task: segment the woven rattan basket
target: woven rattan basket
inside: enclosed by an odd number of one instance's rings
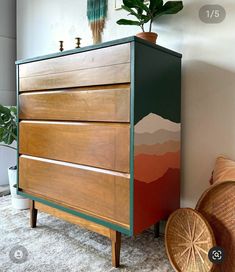
[[[231,272],[235,272],[235,181],[227,181],[223,182],[217,183],[208,189],[202,196],[199,200],[197,204],[196,209],[206,218],[213,230],[217,244],[217,245],[222,247],[225,251],[225,260],[222,264],[216,265],[218,271]]]
[[[189,208],[185,208],[183,209],[179,209],[172,214],[168,220],[166,227],[165,236],[165,243],[168,256],[171,263],[175,271],[182,272],[205,272],[212,271],[214,267],[212,263],[208,260],[208,253],[211,248],[215,245],[215,241],[214,237],[213,232],[210,226],[201,214],[194,210]]]

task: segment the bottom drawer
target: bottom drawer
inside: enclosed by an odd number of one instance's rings
[[[41,197],[48,200],[56,202],[56,203],[73,209],[108,221],[126,228],[129,228],[129,175],[111,171],[73,164],[22,155],[19,160],[19,188],[24,192]]]

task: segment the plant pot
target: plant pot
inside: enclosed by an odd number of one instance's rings
[[[14,169],[14,167],[10,167],[9,169],[8,167],[8,173],[10,189],[12,200],[12,207],[16,209],[22,210],[23,209],[28,209],[29,207],[29,199],[23,197],[19,195],[17,195],[17,190],[15,186],[16,186],[17,182],[17,169]]]
[[[157,41],[158,34],[153,32],[140,32],[142,33],[137,33],[136,36],[143,39],[155,44],[156,44],[156,39]]]

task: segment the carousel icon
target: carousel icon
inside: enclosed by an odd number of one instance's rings
[[[12,261],[13,262],[19,264],[26,262],[28,257],[28,252],[26,248],[22,246],[18,245],[20,246],[14,246],[10,251],[9,256]]]

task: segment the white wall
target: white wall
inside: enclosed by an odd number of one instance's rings
[[[15,70],[16,48],[16,0],[0,0],[0,104],[7,105],[15,105],[16,101]],[[8,184],[7,168],[10,166],[15,165],[16,161],[16,154],[14,151],[0,147],[0,184]]]
[[[183,146],[182,189],[182,206],[194,206],[204,189],[208,187],[208,182],[217,154],[224,154],[235,159],[235,56],[234,48],[235,40],[234,30],[235,20],[235,5],[234,0],[225,0],[221,1],[215,0],[184,0],[184,10],[176,15],[162,17],[154,26],[153,30],[158,32],[159,36],[158,44],[183,53],[182,103]],[[65,48],[70,49],[74,47],[74,38],[78,36],[82,37],[82,46],[88,45],[92,43],[91,35],[86,18],[86,0],[70,0],[66,1],[58,0],[18,0],[17,12],[18,16],[18,33],[17,49],[18,59],[37,56],[58,51],[58,40],[65,40]],[[132,35],[140,30],[136,27],[119,26],[114,22],[126,14],[123,10],[114,11],[114,0],[109,0],[109,6],[107,22],[102,41],[106,41]],[[227,12],[227,16],[224,22],[213,25],[202,23],[198,16],[199,10],[204,4],[223,4]]]
[[[0,103],[6,105],[11,105],[15,104],[15,66],[14,64],[16,56],[16,18],[15,20],[16,12],[16,5],[15,0],[0,0]]]

